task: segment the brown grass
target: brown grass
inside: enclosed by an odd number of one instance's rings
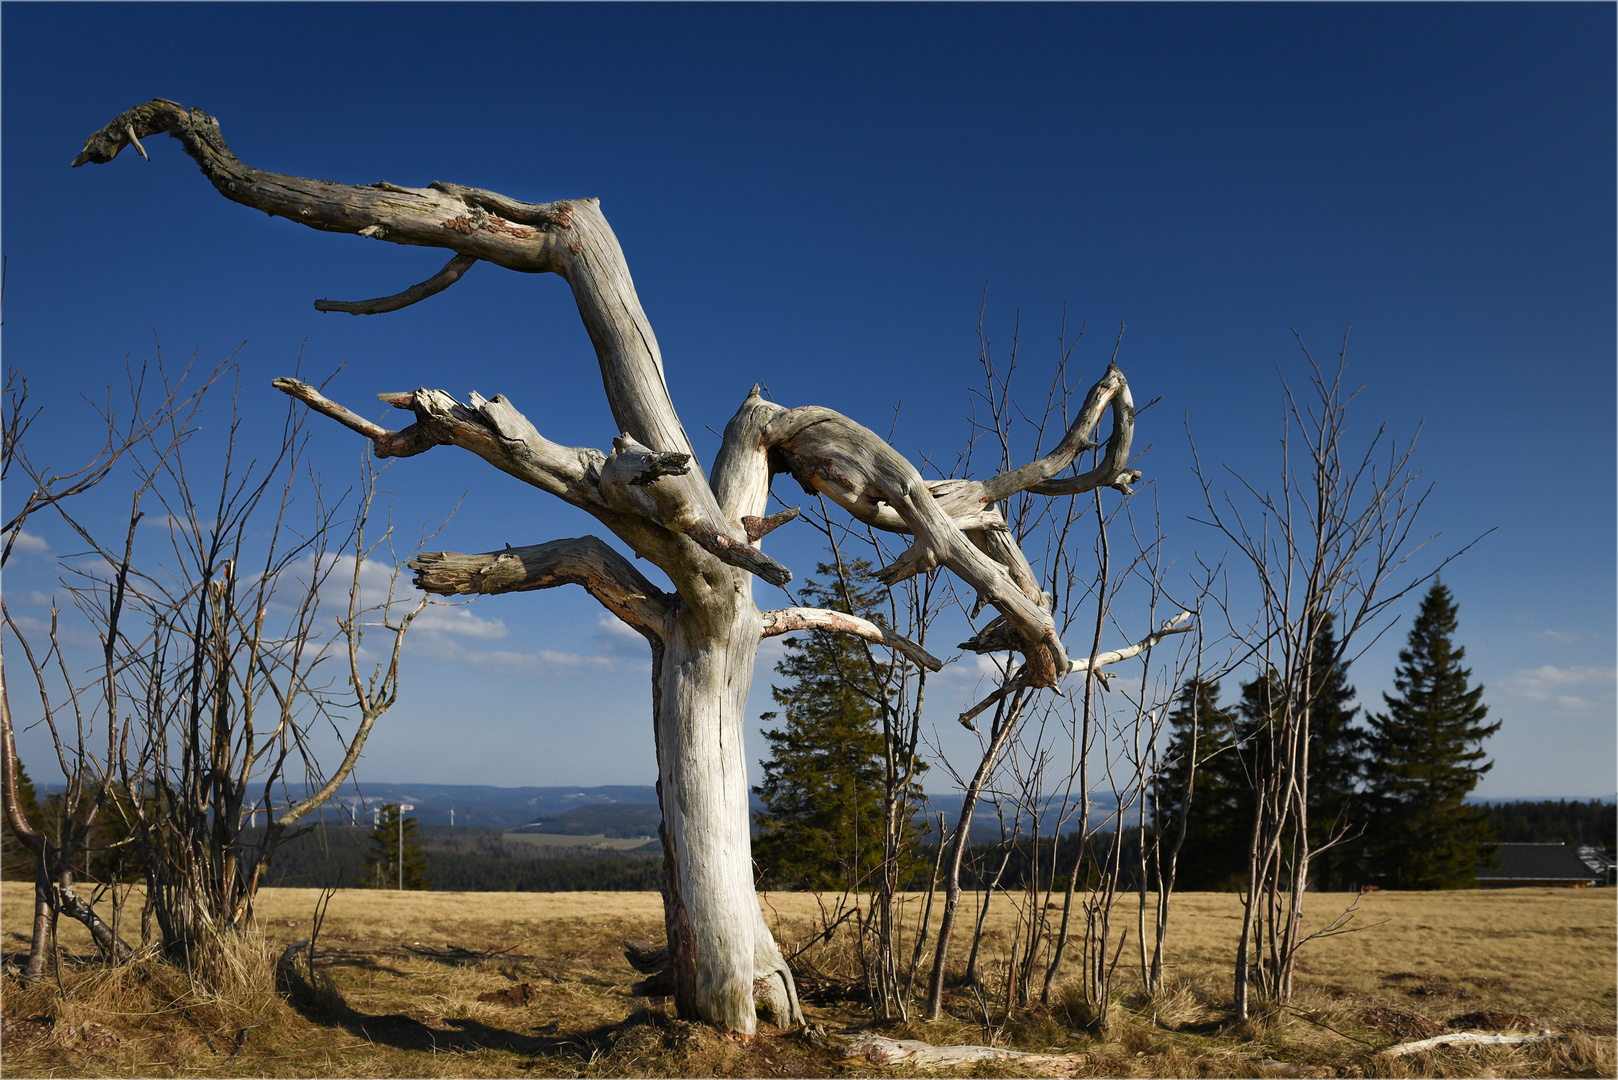
[[[348,890],[336,895],[321,933],[313,985],[303,974],[276,989],[273,960],[286,944],[309,936],[315,890],[268,889],[257,906],[260,934],[242,943],[236,961],[252,974],[247,985],[215,994],[150,956],[112,972],[86,959],[64,964],[65,1000],[51,985],[24,989],[10,976],[3,981],[4,1032],[0,1060],[5,1075],[209,1076],[735,1076],[908,1075],[907,1070],[837,1063],[809,1038],[771,1030],[749,1041],[673,1020],[668,1005],[627,994],[638,975],[621,958],[622,939],[661,939],[660,899],[651,893],[395,893]],[[1003,1046],[1090,1054],[1086,1076],[1614,1076],[1615,910],[1611,891],[1524,890],[1441,893],[1376,893],[1361,901],[1360,932],[1315,942],[1304,953],[1294,1009],[1264,1012],[1240,1028],[1230,1020],[1229,968],[1240,908],[1230,896],[1193,893],[1176,899],[1165,988],[1152,997],[1140,992],[1133,935],[1119,966],[1111,1032],[1103,1041],[1079,1034],[1070,991],[1060,985],[1054,1006],[1015,1017],[996,1035]],[[856,1025],[937,1043],[985,1041],[971,992],[961,991],[940,1023],[871,1024],[864,1006],[830,994],[806,1011],[833,1033]],[[1390,1060],[1375,1049],[1468,1017],[1513,1031],[1528,1024],[1569,1033],[1568,1039],[1536,1047],[1456,1049]],[[789,952],[813,932],[819,909],[808,894],[769,894],[764,909]],[[7,882],[0,893],[0,928],[10,954],[25,948],[31,889]],[[984,949],[987,988],[994,999],[1010,948],[1012,904],[996,903]],[[857,983],[846,929],[803,957],[824,974]],[[1348,897],[1310,894],[1310,916],[1323,921],[1347,903]],[[93,950],[77,925],[63,925],[66,952],[86,958]],[[1022,1075],[1004,1064],[977,1069],[974,1075]]]

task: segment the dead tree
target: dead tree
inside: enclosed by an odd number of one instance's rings
[[[222,195],[235,202],[321,230],[455,252],[439,276],[393,297],[324,307],[359,314],[394,310],[443,290],[477,259],[522,272],[556,274],[568,282],[595,350],[618,433],[610,453],[553,444],[504,396],[461,401],[427,388],[380,396],[413,417],[400,431],[373,424],[293,378],[276,380],[276,387],[370,439],[379,457],[410,456],[444,443],[470,450],[498,469],[586,511],[670,581],[661,589],[600,538],[583,537],[476,555],[424,554],[414,561],[420,587],[439,594],[500,593],[579,584],[647,640],[652,651],[653,712],[666,859],[665,917],[673,985],[679,1013],[743,1032],[755,1030],[755,989],[780,1020],[800,1017],[792,977],[760,913],[751,873],[743,714],[759,639],[813,622],[917,655],[924,651],[879,624],[806,612],[760,612],[752,599],[752,577],[783,585],[791,573],[759,549],[760,538],[795,515],[766,515],[771,478],[783,472],[875,529],[910,535],[910,546],[879,575],[889,585],[946,566],[1003,615],[1007,642],[1024,660],[1003,694],[1055,687],[1072,667],[1037,580],[996,505],[1019,491],[1065,496],[1109,485],[1123,490],[1140,475],[1127,467],[1134,415],[1124,375],[1110,366],[1057,447],[1039,460],[988,479],[925,482],[914,466],[869,429],[825,407],[783,408],[749,392],[727,427],[711,470],[702,469],[670,398],[655,336],[636,294],[622,251],[595,198],[537,204],[458,184],[352,186],[268,172],[244,165],[228,150],[215,118],[161,98],[125,111],[88,139],[73,165],[109,162],[124,148],[160,132],[176,138]],[[1114,425],[1101,463],[1083,474],[1062,476],[1084,450],[1109,405]]]
[[[0,653],[0,801],[7,822],[20,842],[33,854],[35,875],[34,920],[24,977],[30,982],[44,977],[47,950],[53,940],[58,916],[64,913],[82,922],[104,954],[119,960],[130,953],[126,944],[73,890],[75,861],[105,809],[113,779],[107,759],[98,758],[86,741],[84,710],[70,684],[66,703],[53,701],[45,673],[54,660],[64,673],[54,604],[46,652],[37,657],[0,600],[0,615],[20,646],[39,692],[43,718],[51,732],[66,785],[57,806],[55,836],[27,816],[17,796],[19,767],[8,682]],[[27,381],[15,368],[7,373],[0,437],[0,477],[29,492],[0,529],[0,568],[9,561],[15,544],[32,515],[51,509],[62,513],[64,504],[104,482],[135,445],[158,440],[164,419],[190,406],[171,395],[154,410],[143,409],[137,388],[132,412],[120,422],[109,401],[99,412],[106,438],[89,463],[65,476],[29,459],[24,436],[43,410],[29,405]],[[77,738],[64,737],[54,720],[58,711],[66,708],[74,715]],[[113,564],[116,591],[122,592],[128,577],[127,559]],[[10,479],[14,464],[27,479]],[[138,388],[144,380],[135,376],[131,384]]]
[[[63,560],[64,586],[86,628],[101,644],[99,662],[80,675],[63,655],[54,610],[47,643],[31,642],[22,627],[0,608],[38,690],[41,721],[49,731],[66,783],[51,834],[28,820],[15,796],[17,761],[10,691],[0,667],[0,764],[7,820],[36,857],[36,926],[26,976],[41,976],[49,934],[59,913],[80,920],[104,954],[120,960],[131,952],[119,938],[116,893],[112,927],[76,891],[75,857],[92,852],[92,828],[110,824],[123,834],[146,885],[142,932],[155,920],[165,953],[194,974],[232,973],[213,964],[230,953],[214,946],[248,922],[262,869],[281,841],[346,782],[375,723],[397,700],[402,639],[428,600],[395,594],[361,596],[361,569],[376,558],[381,541],[364,539],[375,487],[369,467],[355,507],[328,501],[304,468],[306,412],[289,403],[279,451],[241,464],[233,416],[218,469],[204,489],[185,466],[185,437],[203,420],[206,394],[228,368],[217,369],[192,390],[169,378],[160,363],[131,374],[129,418],[118,427],[105,409],[111,460],[75,475],[131,484],[129,511],[113,543],[102,540],[68,505],[75,478],[56,483],[50,470],[29,461],[21,440],[28,416],[19,385],[6,412],[5,465],[16,462],[27,477],[30,513],[47,508],[87,546],[80,560]],[[156,503],[169,527],[165,553],[136,552],[137,526]],[[342,738],[343,760],[329,773],[310,755],[310,731],[329,724]],[[359,659],[366,629],[384,639],[383,662],[367,675]],[[326,675],[318,663],[325,654],[347,655],[347,674]],[[266,811],[267,829],[256,845],[245,830],[258,808]],[[328,590],[346,600],[346,609],[331,626]],[[27,519],[21,512],[5,525],[8,549]],[[308,517],[291,509],[306,498],[313,510]],[[144,401],[155,385],[159,404]]]
[[[1304,348],[1308,388],[1298,393],[1282,378],[1284,432],[1279,490],[1264,490],[1230,470],[1231,489],[1218,488],[1213,474],[1196,461],[1208,523],[1231,543],[1236,557],[1250,565],[1259,594],[1259,612],[1253,625],[1241,626],[1226,607],[1230,635],[1246,643],[1263,686],[1264,713],[1252,734],[1254,764],[1248,768],[1255,799],[1241,927],[1234,968],[1234,1003],[1239,1017],[1249,1016],[1251,984],[1271,1004],[1291,1001],[1298,953],[1308,941],[1347,931],[1353,905],[1310,932],[1303,923],[1310,860],[1350,836],[1350,826],[1343,822],[1321,846],[1311,846],[1308,819],[1312,712],[1324,681],[1315,669],[1320,636],[1328,624],[1338,627],[1337,650],[1328,665],[1346,664],[1380,634],[1388,609],[1472,546],[1468,544],[1420,575],[1407,565],[1426,542],[1414,532],[1428,492],[1412,465],[1415,438],[1403,447],[1387,441],[1379,427],[1356,457],[1348,444],[1347,409],[1356,394],[1345,387],[1347,334],[1335,368],[1322,368]]]

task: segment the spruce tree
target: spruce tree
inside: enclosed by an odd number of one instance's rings
[[[1181,815],[1185,815],[1185,837],[1176,862],[1175,888],[1194,891],[1232,888],[1245,877],[1247,869],[1247,835],[1251,825],[1252,790],[1240,756],[1236,711],[1218,705],[1220,690],[1218,682],[1192,680],[1183,687],[1175,708],[1168,717],[1171,735],[1157,783],[1158,828],[1169,846],[1179,837]],[[1193,767],[1192,748],[1193,722],[1195,726],[1195,779],[1187,814],[1185,796],[1188,774]]]
[[[4,880],[33,882],[35,875],[35,853],[19,840],[4,815],[0,815],[3,826],[0,836],[0,874]],[[38,829],[44,826],[34,786],[19,760],[17,767],[17,800],[28,822]]]
[[[1311,885],[1326,891],[1341,890],[1358,880],[1363,851],[1359,836],[1365,817],[1359,790],[1365,767],[1366,731],[1353,722],[1360,709],[1352,704],[1356,694],[1346,677],[1347,664],[1339,660],[1332,615],[1323,617],[1313,645],[1310,667],[1312,688],[1309,697],[1308,837],[1311,850],[1321,853],[1310,861]],[[1275,767],[1269,741],[1286,693],[1280,673],[1273,671],[1242,686],[1240,741],[1238,750],[1243,782],[1256,789],[1268,769]],[[1253,796],[1249,794],[1243,809],[1250,814]],[[1344,841],[1327,848],[1333,837]]]
[[[1457,607],[1447,587],[1436,582],[1423,600],[1395,675],[1396,695],[1383,694],[1387,711],[1370,716],[1368,796],[1372,813],[1365,841],[1375,876],[1386,886],[1410,889],[1460,888],[1475,884],[1475,867],[1494,854],[1487,807],[1469,807],[1464,800],[1491,766],[1480,743],[1499,729],[1500,723],[1487,724],[1482,686],[1470,687],[1471,671],[1461,665],[1466,651],[1452,641],[1457,627]]]
[[[362,888],[400,889],[401,829],[400,804],[382,804],[376,823],[369,833],[370,847],[356,885]],[[414,816],[402,819],[403,889],[422,891],[431,889],[432,881],[428,874],[429,861],[422,844],[417,820]]]
[[[781,724],[763,732],[770,748],[756,792],[764,803],[752,852],[762,881],[775,888],[834,889],[859,886],[882,860],[885,759],[881,709],[889,664],[879,656],[874,662],[863,643],[847,634],[813,632],[785,639],[786,655],[774,670],[788,681],[771,689],[778,709],[761,715],[761,720]],[[807,604],[869,617],[878,613],[887,595],[867,561],[845,563],[846,595],[835,564],[819,564],[800,595]],[[907,793],[906,822],[920,791]]]
[[[1322,622],[1313,650],[1311,676],[1314,687],[1310,711],[1309,834],[1312,848],[1318,850],[1335,838],[1342,840],[1311,861],[1311,876],[1316,887],[1324,891],[1341,891],[1358,883],[1364,848],[1360,836],[1364,826],[1364,808],[1360,790],[1366,767],[1366,730],[1353,722],[1360,708],[1352,704],[1357,694],[1347,680],[1347,662],[1338,659],[1339,646],[1329,614]]]

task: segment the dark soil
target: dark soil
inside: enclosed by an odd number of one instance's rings
[[[1421,1015],[1397,1009],[1379,1007],[1363,1010],[1359,1015],[1360,1021],[1370,1027],[1385,1034],[1408,1039],[1433,1037],[1445,1033],[1444,1027]]]
[[[1458,1030],[1479,1030],[1498,1031],[1513,1030],[1536,1031],[1540,1026],[1534,1019],[1518,1013],[1506,1011],[1479,1011],[1456,1016],[1447,1021],[1447,1027]]]
[[[540,995],[541,990],[532,983],[524,982],[515,984],[502,990],[488,992],[478,995],[477,1001],[482,1002],[522,1007]]]

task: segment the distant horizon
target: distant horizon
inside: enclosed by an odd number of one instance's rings
[[[644,788],[653,790],[655,802],[655,782],[576,785],[535,784],[530,785],[459,784],[413,781],[367,780],[357,786],[351,779],[332,798],[333,803],[343,797],[343,792],[355,787],[392,788],[449,789],[472,791],[484,790],[506,792],[574,792],[586,794],[607,789]],[[1466,801],[1477,804],[1516,802],[1585,801],[1618,802],[1618,791],[1601,794],[1552,794],[1467,796]],[[47,794],[63,790],[65,785],[59,782],[35,783],[36,789]],[[960,789],[946,791],[926,792],[930,796],[960,796]],[[1097,793],[1096,799],[1111,793]]]

